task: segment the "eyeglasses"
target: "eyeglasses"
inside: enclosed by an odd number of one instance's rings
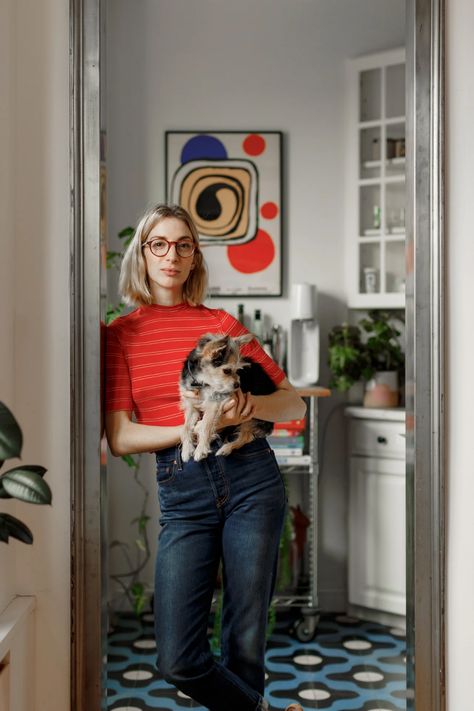
[[[167,255],[171,247],[174,246],[176,250],[177,255],[184,258],[192,256],[196,250],[196,246],[192,240],[182,240],[174,242],[171,242],[164,238],[157,238],[143,244],[142,248],[148,246],[153,255],[160,257]]]

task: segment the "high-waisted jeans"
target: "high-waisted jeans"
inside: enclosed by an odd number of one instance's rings
[[[179,446],[156,452],[161,526],[155,572],[155,630],[158,654],[157,667],[164,679],[212,711],[257,711],[268,708],[264,698],[264,657],[268,611],[275,584],[280,537],[287,505],[284,483],[273,452],[264,438],[259,438],[225,457],[213,454],[220,445],[220,438],[214,442],[212,453],[202,461],[182,463]],[[207,638],[208,619],[219,563],[222,558],[224,585],[220,663],[213,658]]]

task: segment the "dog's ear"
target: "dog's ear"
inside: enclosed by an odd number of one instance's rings
[[[210,352],[211,362],[214,367],[219,367],[224,363],[226,358],[228,354],[229,341],[229,337],[227,335],[214,343]]]
[[[196,345],[195,350],[197,352],[201,352],[205,346],[215,338],[214,334],[208,333],[200,337]]]
[[[252,333],[248,333],[242,335],[235,338],[234,337],[234,341],[238,344],[239,348],[253,340],[254,336]]]

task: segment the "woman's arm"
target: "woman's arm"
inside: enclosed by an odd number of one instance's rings
[[[253,417],[272,422],[284,421],[294,419],[300,419],[304,417],[307,407],[305,402],[299,395],[295,388],[290,384],[287,378],[286,378],[278,384],[275,392],[269,395],[250,395],[250,402],[254,404]]]
[[[268,395],[254,395],[249,392],[244,394],[240,389],[232,395],[235,405],[231,405],[227,411],[222,415],[217,428],[221,428],[247,421],[252,418],[256,418],[272,422],[284,421],[292,419],[301,419],[305,415],[307,407],[305,402],[285,377],[276,387],[276,391]]]
[[[180,440],[182,426],[153,426],[136,423],[131,420],[131,412],[120,410],[122,411],[113,411],[106,414],[106,431],[108,444],[111,452],[114,456],[122,456],[128,454],[135,454],[154,451],[176,445]]]
[[[120,411],[113,411],[106,414],[105,426],[108,444],[111,452],[114,456],[122,456],[128,454],[136,454],[158,450],[173,446],[180,442],[183,425],[171,426],[156,426],[140,424],[132,421],[132,412],[122,410]],[[246,398],[242,393],[242,397],[232,397],[223,407],[223,423],[221,427],[238,424],[251,418],[247,415],[242,418],[242,413],[248,404]],[[196,393],[190,390],[186,396],[195,397]]]

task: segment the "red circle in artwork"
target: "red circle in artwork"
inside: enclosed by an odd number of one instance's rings
[[[265,202],[261,207],[261,215],[266,219],[272,219],[276,217],[278,213],[278,206],[273,202]]]
[[[249,155],[256,156],[261,154],[265,149],[266,143],[263,137],[257,134],[250,134],[244,139],[243,144],[243,150]]]
[[[263,230],[259,229],[255,238],[251,241],[245,244],[227,247],[227,252],[228,258],[232,266],[238,271],[244,273],[253,273],[262,271],[268,267],[272,262],[275,256],[275,247],[271,236]]]

